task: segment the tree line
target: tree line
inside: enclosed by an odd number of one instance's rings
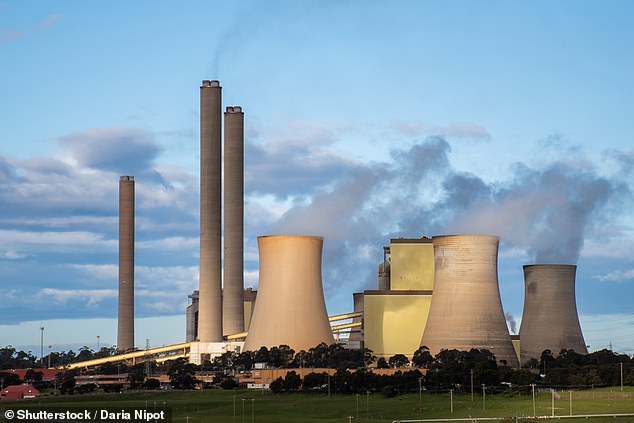
[[[491,351],[474,349],[469,351],[443,350],[433,357],[428,348],[422,347],[415,351],[411,360],[403,354],[377,359],[369,349],[351,350],[336,344],[327,345],[322,343],[306,351],[296,352],[286,344],[270,348],[262,347],[257,351],[227,352],[198,366],[181,359],[168,361],[159,365],[155,363],[131,365],[120,363],[107,363],[83,371],[84,374],[126,374],[131,387],[137,389],[156,389],[161,385],[154,376],[161,374],[168,375],[172,389],[192,389],[197,385],[196,372],[214,373],[214,385],[229,389],[237,386],[236,374],[252,370],[256,363],[263,363],[272,368],[325,368],[338,370],[331,376],[326,373],[310,373],[302,379],[295,372],[289,371],[285,378],[277,379],[270,388],[276,392],[301,390],[319,392],[329,389],[336,393],[356,393],[381,390],[389,394],[418,391],[422,387],[430,391],[469,391],[473,385],[479,387],[484,384],[490,392],[503,389],[527,390],[532,385],[551,387],[577,387],[634,385],[634,361],[630,356],[605,349],[587,354],[579,354],[572,350],[561,350],[557,356],[549,350],[544,351],[538,359],[530,359],[521,369],[514,369],[497,362]],[[39,367],[39,360],[33,355],[8,346],[0,349],[0,376],[3,386],[22,383],[16,375],[1,370]],[[83,392],[97,387],[76,387],[74,377],[79,371],[60,373],[54,382],[43,382],[38,371],[30,370],[24,380],[33,383],[38,387],[57,387],[64,393]],[[84,346],[77,354],[72,351],[51,354],[51,366],[62,366],[69,363],[114,355],[116,350],[105,347],[96,352]],[[390,376],[380,375],[368,371],[368,367],[409,369]]]

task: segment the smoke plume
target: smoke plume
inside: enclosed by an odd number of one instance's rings
[[[517,334],[517,324],[512,313],[508,312],[505,313],[505,318],[508,326],[511,332],[511,334]]]
[[[587,235],[600,220],[606,217],[619,198],[628,192],[625,184],[599,176],[593,167],[586,166],[582,168],[562,162],[554,162],[538,170],[520,162],[514,165],[508,179],[489,184],[476,175],[456,171],[450,164],[451,147],[445,139],[435,136],[413,145],[409,149],[392,151],[390,162],[353,167],[330,190],[317,193],[308,204],[292,208],[271,228],[273,233],[320,235],[325,237],[324,258],[324,278],[327,284],[351,283],[358,288],[376,286],[376,265],[382,258],[382,247],[393,237],[416,237],[458,233],[499,235],[504,246],[523,249],[536,263],[576,263]]]

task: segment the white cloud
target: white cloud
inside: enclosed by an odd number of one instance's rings
[[[259,281],[259,270],[255,270],[251,271],[244,271],[244,286],[247,288],[252,288],[256,289]]]
[[[7,250],[3,251],[0,251],[0,258],[10,260],[19,260],[27,257],[27,255],[23,253],[17,251],[11,250]]]
[[[445,126],[431,125],[425,123],[413,121],[395,122],[391,128],[403,134],[411,137],[431,135],[438,135],[450,138],[466,138],[484,140],[490,140],[491,136],[485,128],[477,124],[458,122],[451,123]]]
[[[135,244],[136,248],[143,249],[157,249],[173,251],[178,250],[191,250],[196,249],[199,245],[199,238],[193,237],[174,236],[148,241],[142,241]]]
[[[0,247],[6,248],[12,246],[16,246],[22,249],[37,250],[44,250],[53,247],[56,251],[72,249],[84,249],[89,246],[91,250],[110,249],[116,248],[117,244],[115,240],[107,240],[103,238],[103,235],[89,232],[81,231],[55,232],[56,231],[44,232],[18,231],[16,230],[4,230],[0,229]]]
[[[113,298],[118,296],[117,290],[109,289],[97,289],[93,290],[83,289],[66,289],[44,288],[37,294],[40,300],[45,301],[51,300],[60,303],[67,303],[72,300],[73,301],[79,300],[86,301],[88,305],[95,305],[101,301],[108,298]]]
[[[102,280],[116,280],[118,277],[118,266],[114,264],[103,264],[99,265],[91,264],[69,264],[70,267],[81,271],[86,274],[92,277]]]
[[[608,282],[613,282],[634,280],[634,269],[630,269],[628,270],[617,270],[603,275],[599,275],[593,276],[593,278],[601,281]]]

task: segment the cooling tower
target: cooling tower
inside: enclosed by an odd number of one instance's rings
[[[426,345],[434,356],[442,349],[454,349],[467,351],[473,348],[490,350],[498,361],[505,361],[510,367],[518,367],[518,362],[506,324],[499,291],[497,273],[497,259],[499,238],[494,236],[470,235],[454,235],[432,237],[435,265],[434,290],[427,322],[420,345]]]
[[[244,115],[240,106],[227,107],[224,117],[224,252],[223,317],[223,335],[229,335],[244,332],[244,303],[243,293],[244,289],[243,276],[243,231],[244,165]]]
[[[288,345],[296,351],[306,350],[323,342],[329,344],[334,342],[327,315],[322,285],[321,265],[323,238],[314,236],[258,236],[259,258],[259,282],[258,297],[246,340],[243,349],[254,351],[262,346],[271,347],[281,345]]]
[[[212,81],[204,80],[200,92],[200,250],[200,274],[198,340],[202,342],[222,342],[222,303],[221,280],[221,114],[221,88],[218,81]]]
[[[574,349],[577,353],[588,354],[578,318],[575,295],[575,279],[576,265],[549,264],[524,265],[525,291],[525,299],[520,331],[520,356],[523,364],[531,358],[540,359],[541,353],[548,348],[555,356],[563,349]]]
[[[385,291],[390,289],[390,264],[387,260],[378,264],[378,290]]]
[[[134,231],[135,209],[135,182],[133,176],[121,176],[119,184],[119,285],[117,350],[126,351],[134,348]]]

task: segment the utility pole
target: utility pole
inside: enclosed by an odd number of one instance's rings
[[[484,384],[482,384],[483,400],[483,411],[485,411],[486,407],[485,408],[486,398],[486,385]]]
[[[474,400],[474,380],[473,369],[470,370],[471,382],[471,402],[475,401]]]
[[[422,378],[420,378],[418,379],[419,383],[419,411],[421,414],[422,416]]]
[[[572,412],[572,391],[569,391],[569,395],[570,413],[571,417],[573,413]]]
[[[621,391],[623,391],[623,364],[621,361],[620,366],[620,375],[621,387]]]
[[[252,405],[252,414],[251,412],[252,416],[251,423],[254,423],[254,400],[253,398],[251,399]]]
[[[453,413],[453,389],[450,389],[450,412]]]
[[[555,401],[555,392],[553,388],[551,388],[551,417],[554,417],[555,413],[554,403]]]
[[[534,383],[530,385],[532,388],[532,392],[533,410],[533,416],[536,416],[536,412],[535,397],[535,385]]]
[[[366,400],[366,420],[369,420],[369,397],[370,393],[368,390],[366,393],[367,402]]]
[[[357,392],[356,397],[356,416],[357,422],[359,419],[359,395]]]
[[[40,365],[43,369],[43,338],[44,328],[41,322],[40,332],[41,330],[41,350],[40,361]]]
[[[146,352],[145,359],[145,370],[146,378],[148,378],[151,376],[150,373],[150,359],[148,354]],[[146,351],[148,351],[150,346],[150,339],[146,339],[146,348],[145,346]],[[202,383],[204,382],[201,382],[201,394],[202,392]]]
[[[327,386],[328,398],[330,398],[330,375],[328,372],[327,377]]]

